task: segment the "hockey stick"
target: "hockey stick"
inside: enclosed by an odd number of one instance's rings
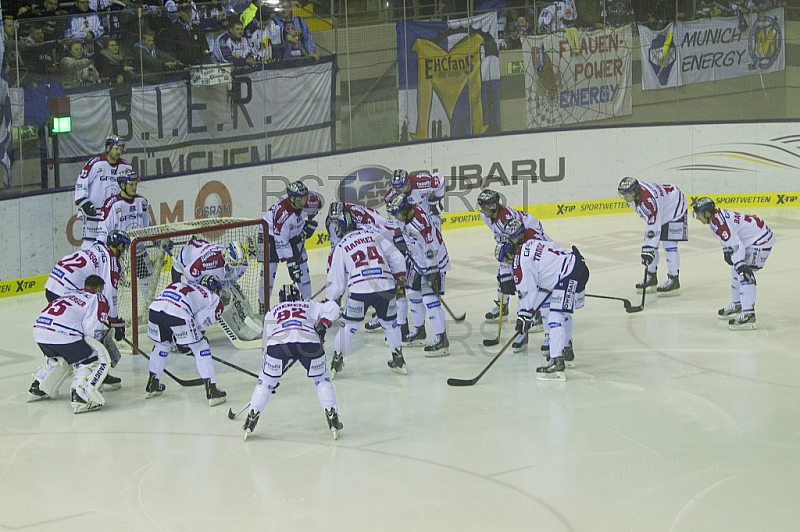
[[[643,305],[637,306],[632,306],[631,302],[628,299],[616,297],[590,294],[586,294],[586,297],[598,298],[602,299],[617,300],[622,302],[624,306],[627,313],[634,313],[639,312],[643,310]]]
[[[457,317],[443,299],[441,295],[437,293],[436,295],[441,303],[450,315],[453,320],[457,322],[461,322],[464,321],[466,317],[466,313],[465,313],[459,317]],[[414,267],[421,276],[426,276],[422,272],[423,270],[419,266],[412,256],[409,253],[408,257]]]
[[[167,375],[180,385],[185,387],[202,386],[204,383],[203,379],[201,378],[186,380],[181,379],[165,369],[164,372]],[[131,347],[135,349],[140,354],[148,360],[150,360],[149,356],[127,339],[127,337],[123,337],[123,341]]]
[[[250,407],[251,403],[249,403],[238,412],[234,413],[232,409],[229,409],[228,416],[229,419],[233,420]],[[291,361],[283,371],[284,375],[292,366],[297,360],[296,358]],[[271,393],[275,394],[277,389],[280,385],[279,381],[274,388]]]
[[[498,353],[482,371],[475,378],[465,380],[463,379],[449,378],[446,383],[451,386],[463,387],[464,386],[471,386],[477,383],[480,378],[488,371],[513,342],[517,335],[513,335]],[[548,300],[553,290],[547,292],[547,294],[541,302],[532,313],[534,316]]]
[[[326,288],[323,284],[323,287],[321,288],[311,296],[310,300],[315,300],[325,289]]]
[[[501,333],[502,329],[503,309],[503,304],[504,294],[501,293],[499,304],[500,307],[498,320],[498,333],[495,339],[483,339],[483,345],[487,347],[498,345],[500,342]]]

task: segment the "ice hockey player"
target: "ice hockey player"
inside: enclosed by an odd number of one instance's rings
[[[667,184],[661,185],[639,181],[632,177],[624,177],[618,185],[618,193],[646,223],[644,243],[641,252],[642,264],[648,268],[644,281],[636,284],[636,291],[656,289],[657,295],[667,297],[679,295],[680,284],[679,279],[680,258],[678,251],[678,242],[688,240],[687,201],[682,192],[674,185]],[[657,267],[659,260],[658,243],[661,242],[665,253],[668,271],[667,281],[658,286]]]
[[[126,251],[130,245],[130,240],[124,232],[113,230],[105,237],[105,243],[97,242],[90,247],[65,256],[53,268],[45,284],[45,297],[51,302],[73,290],[82,289],[87,278],[92,275],[98,275],[104,282],[103,293],[109,305],[108,322],[114,333],[113,339],[120,342],[125,336],[125,321],[118,316],[117,301],[118,288],[122,269],[119,259]],[[111,358],[112,367],[116,367],[121,355],[110,334],[105,334],[100,338]],[[108,374],[103,383],[103,391],[109,391],[121,388],[121,379]]]
[[[334,439],[338,439],[342,424],[338,418],[338,409],[330,373],[327,368],[324,341],[326,331],[339,316],[339,306],[330,300],[323,303],[311,300],[304,300],[295,285],[283,285],[279,291],[279,302],[265,314],[263,327],[262,350],[264,359],[257,384],[252,394],[248,416],[244,424],[245,438],[254,430],[272,392],[278,385],[288,362],[293,359],[299,360],[316,387],[318,399],[324,411],[328,426]]]
[[[97,233],[97,240],[104,242],[110,232],[116,230],[126,232],[135,229],[150,227],[152,225],[150,215],[148,211],[148,201],[142,196],[137,193],[139,179],[137,174],[132,170],[122,170],[117,175],[116,179],[120,189],[120,193],[108,198],[103,205],[101,210]],[[140,244],[136,251],[136,274],[139,281],[139,292],[145,296],[147,293],[152,272],[152,266],[144,245]]]
[[[117,183],[116,176],[124,171],[131,169],[131,165],[121,157],[125,144],[121,137],[114,135],[105,140],[105,153],[91,158],[83,168],[77,179],[75,189],[75,201],[78,211],[78,217],[83,219],[82,237],[83,242],[81,247],[84,249],[93,245],[97,238],[97,227],[100,220],[100,210],[106,199],[119,193],[119,187]]]
[[[177,282],[170,284],[149,306],[148,336],[154,342],[149,363],[149,378],[145,390],[147,399],[161,395],[166,388],[160,381],[173,338],[178,346],[186,346],[194,356],[198,371],[205,384],[206,397],[211,407],[226,402],[226,392],[218,389],[216,383],[216,375],[210,347],[204,335],[206,329],[218,320],[223,310],[223,304],[219,296],[222,285],[217,276],[205,275],[198,284]]]
[[[704,224],[708,225],[712,232],[721,243],[725,262],[731,266],[731,303],[718,311],[718,318],[728,320],[729,328],[733,330],[750,330],[756,328],[755,302],[756,298],[756,282],[755,273],[763,267],[777,240],[770,228],[757,216],[738,213],[727,209],[718,209],[710,197],[702,197],[695,200],[692,206],[694,217]]]
[[[556,243],[536,240],[520,243],[521,239],[509,238],[504,237],[496,247],[496,259],[511,263],[515,282],[519,295],[519,306],[516,327],[518,333],[524,332],[533,319],[533,310],[541,305],[543,301],[550,300],[549,317],[550,341],[549,364],[536,369],[538,380],[565,380],[565,348],[573,336],[572,312],[584,306],[586,284],[589,278],[589,271],[581,254],[574,245],[570,253]]]
[[[81,289],[67,291],[64,296],[52,300],[38,317],[33,328],[33,336],[47,360],[38,371],[28,393],[28,402],[56,397],[60,386],[75,367],[71,390],[71,404],[75,414],[97,410],[106,404],[101,389],[110,364],[109,353],[99,339],[106,335],[104,324],[108,320],[109,305],[103,293],[104,280],[96,275],[89,275]]]
[[[300,291],[305,299],[310,299],[312,293],[307,253],[305,249],[305,241],[313,235],[319,223],[314,219],[322,205],[322,200],[316,193],[311,192],[300,180],[287,185],[287,194],[269,208],[263,215],[263,219],[267,222],[269,231],[267,243],[270,281],[269,286],[269,296],[271,294],[279,262],[286,262],[290,279],[299,286]],[[259,262],[263,262],[265,253],[263,235],[259,232]],[[260,291],[263,305],[263,278],[260,285]]]
[[[402,351],[402,335],[396,321],[396,294],[404,292],[406,284],[406,259],[393,243],[392,232],[381,231],[374,227],[357,228],[353,216],[346,210],[334,214],[334,222],[341,238],[334,250],[326,284],[326,300],[337,301],[347,291],[348,295],[344,305],[344,314],[334,343],[335,349],[331,364],[331,377],[343,371],[345,353],[349,355],[351,342],[368,308],[373,307],[387,338],[392,358],[387,365],[397,373],[408,374]]]
[[[444,198],[446,190],[446,184],[444,179],[438,172],[430,173],[422,171],[409,174],[406,170],[398,169],[393,172],[391,185],[394,190],[406,196],[409,203],[418,206],[430,217],[432,222],[437,228],[441,229],[441,213],[443,209],[441,202]],[[384,199],[388,201],[388,197]]]
[[[404,195],[396,194],[391,197],[387,204],[387,211],[398,220],[408,251],[409,266],[406,284],[411,313],[413,328],[402,340],[412,346],[424,345],[424,341],[427,337],[425,327],[425,312],[426,308],[435,335],[432,341],[424,348],[426,357],[446,356],[450,354],[444,313],[439,296],[444,294],[445,286],[445,275],[451,268],[447,251],[439,229],[431,222],[429,217],[419,206],[410,204]]]

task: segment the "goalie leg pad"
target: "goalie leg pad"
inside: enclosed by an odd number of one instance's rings
[[[39,389],[50,397],[56,397],[60,387],[66,378],[71,373],[72,367],[62,358],[52,358],[48,357],[43,365],[35,375],[35,379],[39,382]]]
[[[102,343],[90,337],[84,337],[85,341],[94,351],[93,356],[78,364],[72,384],[72,388],[84,402],[73,402],[73,413],[79,413],[98,409],[104,405],[105,401],[100,389],[110,366],[110,359],[108,353]]]

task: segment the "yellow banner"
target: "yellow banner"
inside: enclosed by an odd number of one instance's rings
[[[50,274],[41,275],[6,281],[0,281],[0,298],[8,297],[30,293],[43,291],[45,283]]]

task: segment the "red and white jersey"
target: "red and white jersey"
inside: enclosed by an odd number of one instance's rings
[[[414,216],[409,222],[401,225],[401,230],[407,246],[409,256],[416,267],[424,269],[423,274],[436,269],[442,273],[451,269],[447,250],[442,237],[441,230],[432,223],[429,216],[417,205],[412,205]]]
[[[374,228],[366,228],[353,231],[345,235],[339,242],[333,252],[326,283],[326,300],[336,300],[343,295],[347,288],[352,293],[374,293],[395,289],[396,278],[406,276],[406,265],[404,255],[395,247],[390,232],[382,232]]]
[[[138,194],[129,200],[124,198],[119,193],[107,199],[103,204],[100,214],[101,219],[98,225],[97,240],[105,243],[109,232],[116,230],[121,231],[127,231],[151,226],[151,219],[148,210],[148,201]]]
[[[210,242],[200,239],[191,239],[181,249],[176,258],[183,271],[184,275],[190,283],[199,283],[202,278],[207,275],[214,275],[223,283],[234,283],[245,273],[248,264],[246,256],[240,267],[232,268],[226,266],[223,254],[224,247],[220,244]]]
[[[356,204],[350,203],[345,203],[345,210],[352,215],[357,229],[363,229],[369,227],[375,227],[382,231],[390,231],[394,229],[389,226],[387,221],[377,210]],[[336,246],[340,238],[334,228],[335,227],[329,215],[324,222],[327,230],[332,249]]]
[[[548,291],[553,289],[559,280],[571,273],[575,263],[575,256],[555,242],[549,241],[529,240],[522,245],[514,258],[512,269],[514,280],[519,296],[518,309],[534,309],[537,293],[541,290]]]
[[[59,296],[63,296],[72,290],[83,290],[86,278],[91,275],[96,275],[102,278],[105,283],[103,294],[108,301],[109,309],[108,313],[111,318],[117,318],[117,294],[121,270],[121,265],[118,259],[105,244],[99,242],[89,248],[80,250],[61,259],[54,267],[45,285],[45,289]]]
[[[776,241],[774,234],[764,221],[753,215],[742,214],[728,209],[716,209],[714,215],[709,224],[710,229],[725,248],[733,248],[732,261],[735,264],[744,260],[746,249],[750,247],[772,247]]]
[[[264,213],[263,218],[267,223],[270,236],[274,239],[276,249],[279,259],[285,261],[293,259],[292,246],[288,243],[291,239],[299,236],[302,232],[306,221],[313,219],[322,207],[322,200],[314,192],[309,192],[307,204],[302,210],[296,211],[291,205],[288,194],[274,204]]]
[[[202,332],[215,322],[221,315],[224,308],[219,296],[201,285],[178,282],[168,285],[150,305],[149,310],[164,313],[188,322],[195,322]]]
[[[111,164],[104,154],[92,158],[86,163],[78,177],[75,188],[75,205],[80,204],[86,197],[94,205],[95,209],[99,211],[106,199],[119,193],[120,189],[116,180],[118,174],[125,170],[131,170],[133,166],[121,157],[116,164]],[[83,216],[80,210],[78,216]]]
[[[525,228],[525,240],[533,239],[537,240],[552,241],[550,237],[545,234],[542,224],[536,217],[529,213],[517,210],[506,206],[500,205],[496,217],[491,219],[482,212],[480,212],[481,218],[484,222],[492,231],[496,242],[500,242],[502,238],[505,225],[510,221],[514,219],[522,221]]]
[[[81,340],[85,335],[100,340],[105,332],[104,324],[109,318],[109,303],[103,294],[80,289],[71,291],[48,304],[37,319],[33,328],[33,335],[35,342],[43,344],[67,344]]]
[[[683,218],[687,211],[687,204],[685,196],[676,186],[667,184],[661,185],[639,181],[639,189],[640,195],[638,203],[634,201],[628,203],[647,224],[644,243],[645,246],[658,247],[660,240],[662,227],[665,223]]]
[[[319,302],[311,300],[303,301],[286,301],[273,306],[264,316],[262,340],[262,347],[265,356],[267,346],[282,345],[288,343],[319,343],[319,337],[314,328],[315,323],[326,319],[329,323],[337,320],[341,312],[338,306],[334,301]]]
[[[411,191],[405,194],[411,204],[421,207],[426,214],[430,215],[430,203],[440,201],[444,196],[446,191],[445,180],[438,172],[430,173],[424,172],[409,173],[408,179],[411,186]],[[385,196],[389,196],[392,192],[391,188]]]

